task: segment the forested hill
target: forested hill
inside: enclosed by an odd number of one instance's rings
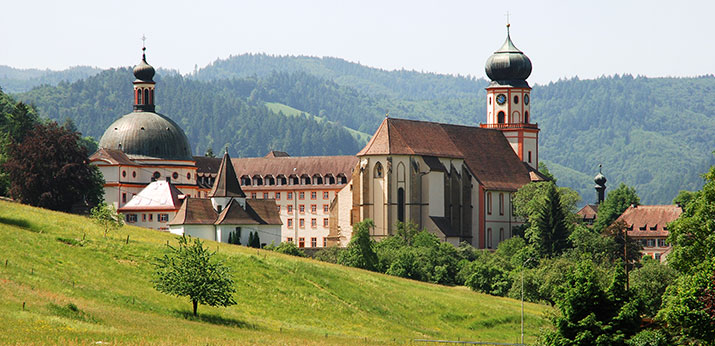
[[[266,82],[249,79],[209,83],[189,80],[177,74],[154,77],[157,82],[156,100],[158,113],[165,114],[181,125],[189,138],[194,155],[203,155],[209,147],[218,152],[228,145],[231,155],[250,156],[264,155],[271,150],[282,150],[297,155],[354,154],[363,146],[342,126],[302,114],[289,116],[271,111],[260,98],[264,96],[269,100],[280,100],[272,94],[290,95],[290,87],[280,88],[293,81],[280,79],[278,74],[274,80]],[[59,121],[72,118],[79,131],[99,139],[112,122],[132,110],[132,71],[126,68],[108,70],[89,78],[72,83],[61,83],[56,86],[43,86],[17,96],[20,100],[33,104],[40,110],[40,114]],[[340,97],[334,97],[327,100],[344,100]]]
[[[384,71],[333,58],[277,57],[262,55],[243,55],[216,62],[187,77],[160,73],[157,94],[158,111],[169,115],[185,129],[197,155],[210,146],[217,153],[228,143],[234,153],[244,156],[264,155],[269,149],[285,150],[294,155],[356,153],[363,143],[354,139],[374,132],[386,112],[395,117],[474,125],[485,121],[485,80],[406,71]],[[545,161],[559,179],[559,184],[577,189],[587,203],[594,200],[593,178],[602,162],[610,189],[623,182],[636,188],[644,204],[669,204],[680,189],[696,190],[703,184],[699,174],[715,163],[712,152],[715,146],[715,100],[711,96],[715,88],[715,79],[711,76],[695,78],[634,78],[627,75],[587,80],[571,79],[535,86],[532,95],[532,119],[540,124],[540,160]],[[131,110],[131,71],[122,69],[106,71],[96,76],[75,82],[43,87],[18,95],[19,99],[35,103],[44,114],[56,119],[73,118],[81,131],[98,138],[112,120]],[[363,134],[350,133],[344,129],[357,130]]]
[[[87,66],[77,66],[61,71],[33,69],[19,69],[3,65],[0,65],[0,86],[5,93],[14,93],[27,91],[34,87],[45,84],[54,85],[62,81],[72,82],[81,79],[94,75],[102,71],[101,69]]]
[[[263,77],[271,75],[274,71],[289,72],[304,72],[315,76],[333,81],[340,85],[348,86],[364,93],[385,95],[391,97],[409,100],[430,100],[434,99],[470,97],[482,91],[488,84],[486,80],[467,76],[454,76],[405,70],[390,71],[369,67],[337,58],[330,57],[290,56],[275,56],[263,54],[243,54],[224,59],[220,59],[201,69],[193,77],[202,80],[211,80],[250,77],[254,76]]]

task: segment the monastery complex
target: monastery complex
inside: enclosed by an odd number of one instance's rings
[[[531,122],[529,77],[532,67],[529,57],[516,48],[508,33],[505,42],[486,62],[485,70],[491,82],[487,89],[486,115],[474,115],[475,125],[468,126],[400,119],[386,117],[365,147],[354,156],[328,156],[294,157],[285,152],[271,151],[265,157],[231,159],[228,152],[221,158],[192,156],[188,139],[181,128],[168,117],[155,112],[155,69],[146,62],[146,54],[134,69],[134,111],[118,119],[107,128],[91,160],[105,177],[105,200],[116,207],[129,224],[226,242],[230,234],[239,237],[244,245],[249,233],[258,233],[262,244],[292,242],[303,248],[346,246],[351,238],[353,223],[370,218],[376,225],[371,234],[377,241],[395,233],[397,222],[411,222],[456,245],[464,241],[478,248],[495,249],[499,242],[512,236],[512,229],[522,224],[514,215],[511,203],[513,194],[524,184],[546,180],[538,171],[538,125]]]

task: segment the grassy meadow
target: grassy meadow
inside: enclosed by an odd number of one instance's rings
[[[464,287],[449,287],[425,283],[239,246],[206,242],[232,268],[237,286],[236,305],[226,308],[215,308],[199,305],[199,318],[192,317],[189,298],[168,296],[154,290],[151,281],[154,259],[164,253],[166,243],[177,244],[175,236],[162,232],[127,226],[104,237],[102,231],[87,218],[0,201],[0,344],[85,344],[101,342],[119,344],[368,344],[410,343],[413,339],[443,339],[518,343],[520,332],[520,301],[475,293]],[[542,305],[526,303],[525,308],[527,341],[533,342],[541,329],[550,327],[544,313],[551,309]]]

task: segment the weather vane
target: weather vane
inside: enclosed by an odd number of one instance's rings
[[[143,34],[141,38],[142,39],[142,43],[143,47],[142,50],[145,50],[146,48],[145,42],[146,40],[146,36]]]

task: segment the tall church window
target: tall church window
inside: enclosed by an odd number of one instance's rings
[[[380,162],[377,162],[374,169],[374,178],[382,178],[383,176],[383,168]]]
[[[502,111],[500,111],[497,115],[497,122],[500,124],[504,124],[505,122],[505,113]]]
[[[504,195],[505,194],[501,193],[499,195],[499,213],[500,215],[504,215]]]
[[[492,230],[493,229],[489,228],[487,230],[487,241],[486,239],[487,244],[487,248],[491,249],[492,247]]]
[[[400,222],[404,222],[405,220],[405,192],[403,188],[398,188],[397,195],[398,218],[399,223]]]
[[[492,199],[491,192],[487,192],[486,200],[487,210],[487,214],[490,215],[491,215],[492,211]]]
[[[148,89],[144,89],[144,104],[149,104],[149,91]]]

